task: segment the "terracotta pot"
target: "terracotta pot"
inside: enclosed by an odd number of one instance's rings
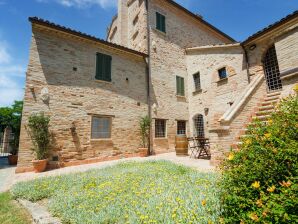
[[[18,155],[9,155],[8,158],[9,165],[17,165],[18,157]]]
[[[139,148],[138,150],[140,154],[141,157],[147,157],[148,155],[148,148]]]
[[[37,174],[38,173],[45,171],[47,164],[48,160],[47,162],[47,159],[43,160],[34,160],[32,161],[34,170]]]

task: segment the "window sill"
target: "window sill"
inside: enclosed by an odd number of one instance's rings
[[[99,139],[91,139],[90,141],[91,143],[94,142],[109,141],[112,141],[112,138],[103,138]]]
[[[217,82],[217,83],[221,83],[229,81],[228,80],[228,78],[222,78],[221,80],[220,78]]]
[[[95,79],[94,81],[98,83],[110,84],[111,86],[113,84],[112,81],[108,81],[100,80]]]
[[[155,137],[154,140],[168,140],[168,138],[166,137],[159,137],[161,138]]]
[[[153,30],[159,34],[164,35],[162,36],[167,36],[166,32],[161,31],[155,28],[152,28]]]
[[[196,95],[202,93],[202,89],[197,89],[199,90],[196,90],[191,94]]]
[[[186,99],[186,96],[180,95],[176,95],[177,98],[181,98]]]

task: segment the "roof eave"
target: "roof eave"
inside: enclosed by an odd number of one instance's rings
[[[33,24],[36,24],[53,29],[66,33],[82,38],[87,39],[92,41],[97,42],[112,48],[116,49],[133,54],[139,56],[144,57],[142,58],[148,57],[148,55],[144,53],[131,49],[112,43],[106,41],[98,38],[81,32],[62,26],[58,25],[42,19],[35,17],[29,17],[29,21]]]

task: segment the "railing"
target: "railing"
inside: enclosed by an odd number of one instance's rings
[[[263,79],[263,75],[258,75],[244,90],[240,96],[238,97],[230,109],[225,112],[225,113],[219,120],[219,122],[224,123],[230,123],[233,118],[242,107],[244,105],[248,98],[261,82],[264,78]]]

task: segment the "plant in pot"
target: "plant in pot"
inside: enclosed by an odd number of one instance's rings
[[[139,151],[145,153],[143,154],[148,155],[150,154],[149,149],[149,145],[150,131],[151,121],[149,117],[150,116],[144,116],[146,117],[142,117],[139,122],[140,130],[141,140],[142,144],[142,148],[139,148]]]
[[[11,144],[10,155],[8,157],[8,161],[9,165],[16,165],[18,160],[18,153],[19,141],[19,137],[17,136],[11,141],[10,146]]]
[[[46,169],[48,153],[51,143],[51,134],[49,130],[49,125],[50,119],[49,117],[44,115],[44,113],[39,113],[41,114],[32,114],[29,118],[28,122],[27,129],[32,141],[33,145],[32,150],[35,155],[36,159],[32,161],[33,163],[33,167],[35,172],[42,172]]]

